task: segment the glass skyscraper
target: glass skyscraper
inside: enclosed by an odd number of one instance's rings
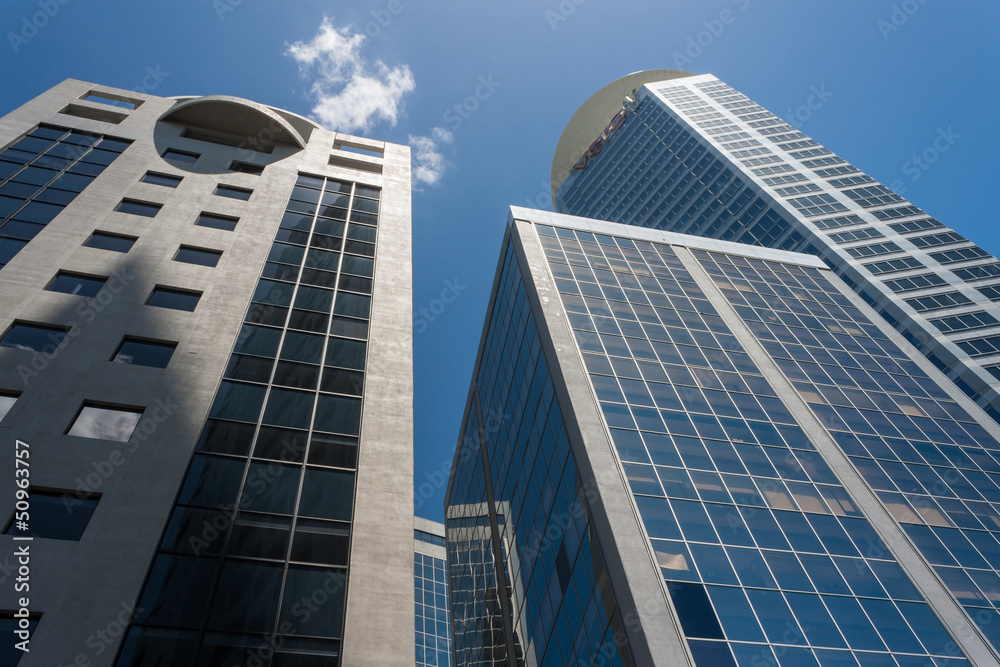
[[[460,435],[445,505],[456,664],[564,665],[568,664],[823,667],[996,665],[1000,647],[1000,441],[1000,428],[816,256],[512,207]]]
[[[416,667],[451,667],[451,642],[447,572],[447,559],[444,525],[415,516],[414,523],[415,661]]]
[[[69,79],[1,119],[0,136],[0,429],[12,455],[1,464],[4,554],[30,543],[31,587],[23,602],[3,561],[0,610],[26,610],[31,652],[14,651],[20,667],[67,665],[134,667],[254,665],[260,667],[411,664],[414,658],[410,220],[410,149],[331,131],[287,111],[227,96],[164,98]],[[14,472],[15,439],[30,456],[30,478]],[[16,490],[27,497],[26,521],[14,517]],[[2,624],[10,643],[11,615]]]
[[[1000,417],[1000,263],[995,257],[798,130],[715,77],[672,70],[653,70],[626,76],[596,92],[572,117],[559,142],[552,166],[552,189],[557,211],[599,219],[816,254],[993,418]],[[943,129],[935,139],[935,147],[946,149],[955,138]]]

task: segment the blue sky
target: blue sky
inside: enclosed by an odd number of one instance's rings
[[[1000,94],[1000,3],[933,0],[846,0],[800,3],[755,0],[658,1],[514,0],[493,3],[396,0],[337,2],[310,0],[178,0],[158,3],[81,0],[5,0],[0,7],[0,115],[8,112],[67,77],[160,95],[229,94],[318,117],[330,128],[415,146],[422,181],[413,199],[414,307],[432,314],[415,328],[416,484],[434,492],[418,500],[418,514],[440,520],[444,489],[440,481],[450,462],[466,396],[509,204],[549,208],[548,181],[553,149],[568,118],[593,91],[626,73],[648,68],[677,68],[714,74],[781,117],[796,110],[818,89],[828,99],[800,125],[803,131],[886,184],[895,184],[915,203],[995,254],[1000,253],[1000,235],[994,211],[1000,135],[995,112]],[[911,159],[931,147],[941,131],[952,138],[947,150],[923,170]],[[444,290],[451,303],[437,304]]]

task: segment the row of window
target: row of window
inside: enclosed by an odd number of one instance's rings
[[[48,353],[57,348],[69,333],[69,328],[56,326],[15,321],[0,341],[0,347],[5,347],[42,353]],[[158,341],[135,337],[125,336],[111,359],[114,362],[165,368],[177,344],[176,342]],[[181,308],[183,301],[173,302],[174,295],[155,293],[156,299],[151,298],[148,304],[184,310],[189,310],[194,308]]]

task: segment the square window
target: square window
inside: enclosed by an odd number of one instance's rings
[[[239,161],[233,161],[229,167],[229,171],[258,175],[262,174],[265,166]]]
[[[81,538],[98,503],[99,496],[88,496],[80,499],[78,492],[67,490],[60,492],[42,491],[30,489],[30,513],[29,530],[23,532],[16,529],[13,515],[4,530],[4,534],[76,541]]]
[[[193,164],[200,158],[200,154],[192,152],[169,148],[161,155],[164,159],[186,164]]]
[[[222,253],[221,251],[185,246],[181,245],[173,259],[180,262],[195,264],[204,266],[215,267],[218,263]]]
[[[143,413],[143,408],[137,407],[117,407],[85,402],[67,434],[82,437],[123,442],[127,442],[134,431]]]
[[[177,344],[173,342],[163,342],[149,341],[135,338],[125,337],[112,359],[113,362],[161,368],[166,367]]]
[[[183,179],[182,177],[166,174],[149,171],[140,179],[141,182],[173,188],[175,188],[180,184]]]
[[[245,201],[249,199],[253,192],[252,190],[228,185],[218,185],[214,193],[216,195]]]
[[[201,296],[201,292],[191,291],[157,286],[153,291],[145,305],[187,311],[194,311]]]
[[[84,244],[84,246],[94,248],[124,253],[129,251],[137,239],[136,237],[122,235],[98,231],[95,231],[91,236]]]
[[[88,297],[93,297],[97,295],[106,283],[107,278],[103,277],[89,276],[64,271],[60,271],[46,289],[48,291],[60,292],[68,294],[77,295]]]
[[[238,221],[238,218],[216,214],[203,212],[199,216],[195,224],[201,226],[232,231],[234,230]]]
[[[70,328],[47,325],[39,325],[21,322],[15,322],[0,341],[0,346],[40,352],[52,351],[60,345]]]
[[[122,200],[115,209],[115,211],[147,217],[155,217],[158,212],[162,208],[162,204],[130,199],[127,198]]]
[[[20,394],[16,392],[0,391],[0,422],[5,417],[16,402]]]

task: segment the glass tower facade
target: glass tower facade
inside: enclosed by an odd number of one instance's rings
[[[686,664],[701,667],[994,665],[1000,648],[998,517],[990,489],[1000,489],[1000,429],[816,257],[514,208],[447,499],[449,553],[457,657],[461,657],[459,614],[478,620],[493,587],[507,585],[496,611],[517,640],[519,665],[590,664],[587,593],[596,593],[610,622],[604,638],[622,664]],[[469,570],[468,543],[474,527],[493,550],[477,561],[488,576],[465,579],[456,597],[456,575]],[[478,404],[495,406],[490,428],[477,427]],[[522,399],[516,388],[539,383],[535,398]],[[579,492],[558,506],[563,487]],[[537,450],[530,445],[534,433],[543,437]],[[580,566],[595,579],[574,576]]]
[[[1000,415],[1000,264],[995,257],[731,87],[712,76],[662,70],[622,78],[639,89],[623,104],[593,99],[580,110],[611,117],[618,111],[624,120],[611,124],[588,148],[570,140],[576,119],[570,122],[553,163],[553,193],[557,211],[599,219],[816,254],[993,418]],[[941,146],[953,139],[944,131],[935,140]]]
[[[451,645],[448,596],[447,563],[444,525],[416,517],[415,521],[414,542],[415,638],[415,663],[417,667],[451,667]]]

